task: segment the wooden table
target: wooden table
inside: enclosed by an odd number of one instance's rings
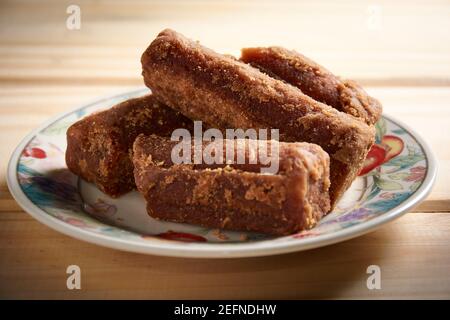
[[[450,298],[450,79],[450,4],[446,1],[347,1],[340,3],[279,1],[147,1],[75,1],[81,7],[81,30],[66,29],[66,8],[72,1],[1,1],[0,9],[0,298],[318,298]],[[237,54],[242,46],[277,44],[296,49],[317,60],[338,74],[361,81],[371,93],[383,102],[386,113],[395,116],[411,126],[429,142],[439,161],[439,172],[436,184],[429,198],[411,212],[371,233],[353,240],[315,250],[270,257],[222,260],[179,259],[126,253],[96,246],[64,236],[39,223],[22,211],[12,198],[5,183],[6,165],[12,150],[27,133],[51,116],[66,111],[100,95],[119,92],[142,85],[139,57],[153,37],[165,27],[174,28],[221,52]],[[82,290],[66,290],[66,266],[76,264],[82,268]],[[382,290],[368,290],[366,268],[373,264],[381,266]]]

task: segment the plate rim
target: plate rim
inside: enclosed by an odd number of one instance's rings
[[[64,118],[73,113],[106,100],[120,97],[144,91],[145,87],[133,90],[130,89],[118,94],[105,95],[99,98],[93,99],[71,110],[52,117],[27,134],[14,149],[8,162],[6,179],[9,190],[14,199],[22,209],[44,225],[61,233],[80,240],[106,247],[123,251],[164,256],[191,258],[239,258],[265,256],[308,250],[329,245],[351,239],[372,231],[385,224],[405,214],[427,197],[431,191],[436,179],[438,168],[437,160],[428,143],[415,131],[401,121],[385,113],[381,114],[383,117],[405,129],[418,143],[423,150],[427,163],[427,173],[419,188],[402,203],[380,215],[362,223],[328,234],[324,234],[311,238],[302,238],[300,243],[295,241],[289,242],[272,243],[268,248],[267,243],[274,239],[243,243],[179,243],[168,240],[158,240],[154,242],[136,242],[121,238],[95,233],[66,223],[50,215],[32,202],[23,191],[18,181],[17,168],[22,151],[31,140],[40,132],[51,124]]]

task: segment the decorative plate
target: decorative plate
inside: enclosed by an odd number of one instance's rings
[[[216,258],[262,256],[316,248],[345,240],[364,234],[402,215],[423,200],[430,191],[436,175],[436,162],[426,143],[408,127],[385,115],[376,125],[377,132],[376,143],[370,152],[360,176],[356,179],[332,213],[328,215],[313,229],[289,236],[275,238],[253,233],[232,232],[189,225],[157,221],[147,215],[143,197],[135,190],[118,199],[112,199],[100,192],[95,186],[80,179],[69,171],[65,164],[66,130],[74,122],[95,111],[107,108],[126,99],[143,95],[148,89],[140,89],[135,91],[99,100],[53,119],[32,132],[21,142],[12,155],[8,169],[8,183],[11,193],[22,208],[39,221],[60,232],[85,241],[117,249],[150,254],[185,257],[203,257]]]

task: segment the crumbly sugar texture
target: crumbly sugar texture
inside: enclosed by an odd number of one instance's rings
[[[152,218],[176,222],[196,224],[211,228],[258,232],[275,235],[286,235],[312,228],[330,209],[329,190],[329,156],[319,146],[307,143],[279,143],[262,140],[254,143],[240,144],[234,149],[236,153],[241,149],[247,150],[244,164],[174,164],[171,159],[171,152],[176,143],[167,138],[154,135],[139,135],[134,143],[133,150],[134,175],[137,187],[147,201],[147,211]],[[259,161],[249,165],[249,158],[261,144],[277,143],[279,147],[279,170],[272,174],[263,174],[259,171],[263,166]],[[225,143],[237,143],[241,140],[220,140]],[[203,148],[217,142],[203,142]]]
[[[95,113],[84,118],[73,124],[67,131],[67,139],[66,162],[69,169],[75,174],[90,182],[95,183],[100,190],[112,197],[117,197],[131,190],[135,187],[133,172],[133,166],[129,154],[136,136],[142,133],[149,134],[158,134],[164,136],[170,136],[173,130],[179,128],[193,128],[192,121],[182,115],[178,112],[159,102],[151,94],[142,97],[131,99],[121,103],[107,110]]]
[[[382,107],[378,100],[369,96],[357,82],[349,80],[342,80],[325,68],[308,58],[298,52],[280,47],[257,47],[255,48],[246,48],[242,49],[241,60],[259,69],[263,72],[267,74],[299,88],[303,93],[314,99],[360,119],[370,125],[376,123],[380,117],[382,112]]]
[[[307,142],[319,145],[331,156],[331,179],[330,196],[332,207],[354,180],[362,166],[367,153],[374,141],[375,131],[373,127],[354,117],[316,100],[305,94],[298,88],[264,73],[248,64],[227,55],[219,54],[191,40],[172,30],[166,29],[160,33],[143,54],[141,58],[144,82],[159,100],[182,113],[189,118],[201,120],[219,129],[233,128],[280,129],[280,141],[293,142]]]

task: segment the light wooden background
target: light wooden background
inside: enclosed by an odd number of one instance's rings
[[[450,42],[450,1],[306,1],[2,1],[0,8],[0,298],[450,298]],[[12,150],[27,133],[51,116],[75,107],[86,101],[108,93],[115,93],[142,85],[139,56],[157,33],[165,27],[171,27],[221,52],[238,54],[241,47],[255,45],[280,45],[297,50],[315,59],[340,75],[361,81],[371,93],[382,101],[385,111],[413,127],[429,142],[439,161],[439,174],[434,190],[428,199],[410,213],[370,234],[339,244],[315,250],[272,257],[226,260],[203,260],[168,258],[127,253],[99,247],[64,236],[42,225],[23,212],[11,197],[5,182],[6,165]],[[70,291],[65,288],[66,266],[76,264],[82,268],[82,291]],[[366,267],[372,264],[380,265],[382,272],[382,289],[371,291],[366,288]],[[66,27],[66,7],[73,2],[81,7],[81,30],[70,31]]]

